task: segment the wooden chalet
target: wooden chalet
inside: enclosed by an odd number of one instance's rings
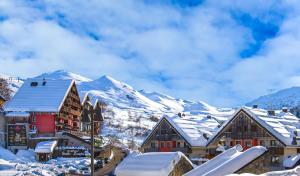
[[[260,163],[249,169],[244,170],[245,172],[260,173],[277,170],[283,170],[285,167],[283,163],[290,158],[297,156],[300,152],[300,120],[295,116],[286,110],[273,111],[269,111],[257,108],[257,105],[252,108],[244,107],[239,109],[220,129],[210,140],[207,145],[207,148],[215,148],[219,145],[223,145],[225,148],[229,148],[238,144],[240,144],[243,148],[245,150],[254,146],[265,146],[268,150],[267,154],[260,159]],[[300,157],[293,161],[295,162],[299,161]],[[208,155],[214,155],[214,153],[210,153],[210,149]]]
[[[218,129],[222,124],[224,118],[218,118],[221,116],[214,116],[208,115],[202,114],[204,115],[190,116],[178,116],[170,117],[166,116],[162,117],[143,143],[141,147],[141,152],[174,152],[179,151],[183,153],[191,159],[197,160],[201,160],[207,157],[207,150],[206,145],[209,139]],[[230,114],[226,114],[226,116]]]
[[[80,100],[76,86],[75,81],[71,80],[33,79],[28,79],[23,84],[19,90],[11,100],[5,105],[4,109],[6,114],[8,135],[8,147],[17,148],[27,147],[28,139],[38,137],[54,137],[57,132],[64,131],[79,131],[80,125],[81,105]]]
[[[83,109],[80,118],[81,116],[81,131],[83,132],[87,132],[89,133],[91,129],[91,116],[94,115],[94,134],[100,134],[101,130],[101,126],[104,120],[102,113],[102,104],[97,100],[96,99],[92,105],[92,101],[88,94],[85,94],[82,100],[82,105]]]

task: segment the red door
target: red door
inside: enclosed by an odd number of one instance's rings
[[[55,115],[53,115],[46,113],[42,113],[40,114],[36,114],[36,126],[38,133],[54,133],[55,131]]]

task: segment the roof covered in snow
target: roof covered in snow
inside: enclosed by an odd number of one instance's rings
[[[244,111],[249,115],[260,125],[264,128],[272,135],[285,145],[290,146],[300,146],[300,120],[296,116],[289,112],[284,112],[281,110],[277,110],[275,111],[275,115],[269,114],[268,110],[261,109],[257,108],[243,107],[237,110],[222,126],[214,136],[214,137],[210,139],[210,143],[215,137],[217,137],[220,133],[236,116],[239,112],[243,110]],[[293,139],[296,139],[297,143],[293,143]]]
[[[35,152],[36,153],[52,153],[57,144],[57,141],[42,141],[44,142],[40,142],[36,145]]]
[[[293,168],[300,159],[300,154],[296,154],[298,155],[294,155],[286,157],[283,162],[283,166],[287,168]]]
[[[192,164],[184,154],[180,152],[155,152],[151,153],[137,154],[132,154],[130,155],[121,162],[117,167],[114,173],[118,176],[151,176],[158,175],[156,176],[168,175],[171,173],[174,168],[174,166],[178,163],[181,158],[185,158],[192,166]]]
[[[155,129],[160,123],[163,119],[166,119],[176,130],[186,141],[189,144],[193,147],[201,147],[206,146],[210,137],[211,137],[215,134],[225,121],[231,117],[234,111],[230,111],[225,113],[220,112],[213,114],[204,114],[192,115],[188,114],[181,117],[177,116],[170,117],[166,115],[163,116],[154,128]],[[145,141],[146,141],[150,138],[152,134],[150,134]]]
[[[13,111],[15,112],[9,112],[4,115],[7,117],[29,117],[30,115],[30,113],[26,112],[17,112]]]
[[[243,109],[247,111],[254,119],[264,127],[273,135],[286,145],[300,145],[300,141],[297,141],[297,144],[292,144],[292,143],[294,137],[296,138],[300,137],[300,120],[296,116],[289,112],[284,112],[280,110],[275,111],[275,116],[271,115],[269,115],[267,110],[255,108],[243,107]]]
[[[45,84],[43,84],[43,79],[27,79],[19,90],[12,99],[12,100],[7,103],[4,108],[5,111],[16,111],[39,112],[58,112],[66,96],[68,91],[73,84],[74,80],[53,80],[47,79]]]
[[[239,170],[248,164],[262,155],[267,151],[267,149],[261,146],[257,146],[250,148],[243,152],[242,153],[243,148],[239,145],[236,146],[231,148],[225,151],[219,155],[210,160],[194,169],[186,174],[184,175],[187,176],[222,176],[226,175],[231,174]]]

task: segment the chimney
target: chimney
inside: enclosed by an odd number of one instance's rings
[[[178,115],[181,119],[182,117],[182,113],[180,112],[179,111]]]
[[[47,82],[45,78],[43,78],[43,82],[42,85],[45,86]]]
[[[258,107],[257,103],[256,105],[255,103],[252,107],[253,109],[257,109]]]
[[[205,133],[203,133],[203,137],[207,140],[209,139],[208,135]]]
[[[273,110],[268,110],[268,115],[273,116],[275,116],[275,111]]]
[[[283,112],[288,113],[288,108],[287,107],[283,107],[282,110]]]

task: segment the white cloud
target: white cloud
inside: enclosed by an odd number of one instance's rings
[[[6,66],[2,69],[3,73],[24,77],[36,75],[43,72],[63,68],[89,77],[96,78],[103,74],[109,74],[138,88],[160,91],[178,97],[199,100],[204,100],[215,105],[232,105],[243,103],[264,93],[271,88],[277,89],[292,85],[298,78],[300,60],[298,51],[299,45],[299,11],[292,1],[278,3],[272,0],[257,0],[246,3],[238,0],[234,1],[207,1],[197,7],[189,8],[181,8],[165,4],[153,4],[140,1],[104,1],[92,0],[88,3],[78,0],[72,1],[54,1],[34,2],[2,0],[0,4],[0,15],[8,18],[0,23],[0,64]],[[242,24],[233,17],[233,13],[245,13],[266,23],[273,23],[279,25],[279,32],[275,37],[265,41],[257,54],[248,58],[240,59],[240,52],[247,48],[255,42],[250,28]],[[281,19],[273,16],[274,12],[287,15]]]

